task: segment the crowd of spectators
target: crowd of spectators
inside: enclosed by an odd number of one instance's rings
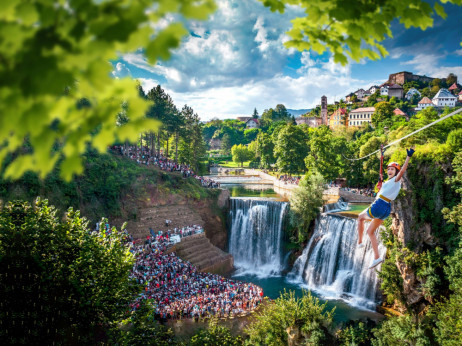
[[[241,282],[225,278],[218,275],[201,272],[189,262],[181,260],[174,252],[166,251],[173,242],[172,238],[179,235],[183,237],[203,231],[200,226],[194,225],[179,229],[163,232],[155,232],[151,230],[151,235],[143,243],[133,246],[131,250],[136,255],[136,261],[131,276],[140,284],[144,285],[144,290],[131,307],[137,309],[141,300],[148,299],[155,302],[155,315],[159,320],[186,318],[196,318],[210,316],[224,318],[248,313],[256,308],[261,302],[263,295],[262,289],[254,284]]]
[[[376,193],[370,188],[358,188],[342,187],[341,190],[353,193],[358,194],[369,197],[375,197],[376,195]]]
[[[184,178],[193,177],[199,181],[203,187],[212,188],[219,188],[220,184],[212,179],[197,175],[188,164],[180,164],[175,161],[168,158],[161,154],[151,155],[151,150],[146,146],[141,148],[136,146],[128,146],[127,148],[123,146],[113,146],[111,149],[115,152],[125,156],[138,163],[138,164],[148,165],[154,165],[167,172],[180,172]]]
[[[300,176],[296,176],[282,175],[278,175],[278,179],[279,181],[283,181],[286,184],[291,184],[298,185],[300,180]]]

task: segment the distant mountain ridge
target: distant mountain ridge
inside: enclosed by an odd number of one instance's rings
[[[287,110],[291,115],[296,116],[294,117],[300,116],[307,113],[311,111],[311,109],[296,109],[298,110],[292,109],[287,109]]]

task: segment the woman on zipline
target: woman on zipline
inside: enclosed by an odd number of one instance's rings
[[[358,240],[358,247],[361,248],[365,246],[362,241],[364,230],[364,221],[368,220],[372,220],[368,226],[367,233],[369,236],[374,253],[374,259],[369,268],[372,269],[381,263],[384,259],[380,257],[378,249],[378,243],[375,234],[376,230],[390,214],[391,208],[390,202],[396,199],[401,188],[401,179],[407,168],[409,162],[415,150],[412,148],[406,149],[407,153],[407,157],[402,168],[397,162],[391,162],[387,167],[388,180],[381,187],[377,195],[376,199],[371,206],[359,214],[358,219],[358,231],[359,235]]]

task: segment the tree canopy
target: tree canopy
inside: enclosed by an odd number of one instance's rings
[[[158,59],[169,59],[171,49],[177,47],[187,31],[179,21],[174,21],[166,26],[155,25],[169,17],[179,14],[186,18],[204,20],[215,8],[214,0],[174,0],[150,2],[122,0],[92,1],[17,0],[4,3],[0,16],[0,147],[0,161],[4,166],[7,156],[10,163],[5,172],[6,176],[16,178],[29,170],[38,172],[43,179],[59,162],[62,176],[68,180],[76,173],[82,173],[81,154],[90,146],[104,153],[108,146],[116,141],[136,140],[140,133],[157,127],[157,122],[144,117],[148,104],[140,97],[134,80],[111,78],[113,67],[110,62],[116,60],[119,54],[131,52],[143,47],[149,63],[153,63]],[[129,121],[120,126],[116,126],[117,116],[122,110],[122,104],[126,105],[125,113]]]
[[[400,0],[372,1],[353,0],[348,2],[335,0],[319,1],[293,0],[259,0],[273,11],[284,12],[287,5],[295,5],[303,8],[305,16],[292,19],[292,28],[287,32],[291,39],[284,44],[288,48],[296,48],[300,50],[313,50],[321,55],[328,49],[332,54],[335,62],[340,63],[344,65],[348,63],[348,58],[358,61],[364,58],[375,60],[389,55],[382,42],[386,37],[392,37],[392,22],[397,19],[407,29],[411,27],[417,27],[423,30],[433,25],[435,15],[446,19],[447,15],[442,5],[448,3],[462,5],[462,0],[436,0],[433,5],[423,0],[413,0],[404,2]]]

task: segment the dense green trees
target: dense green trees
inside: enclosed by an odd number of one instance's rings
[[[124,234],[114,228],[109,232],[93,233],[88,227],[85,218],[81,218],[79,212],[69,209],[63,221],[57,217],[55,208],[38,199],[35,205],[31,205],[26,202],[12,202],[0,207],[0,306],[0,327],[1,339],[9,344],[14,343],[28,344],[35,343],[50,344],[54,342],[63,343],[94,343],[96,335],[123,316],[137,288],[130,280],[128,275],[135,259],[124,244]]]
[[[285,292],[273,302],[266,304],[262,312],[255,316],[255,321],[246,328],[246,331],[249,335],[249,339],[246,344],[251,345],[269,345],[273,346],[286,345],[323,345],[332,344],[333,340],[329,330],[331,326],[334,311],[326,311],[326,304],[320,304],[318,299],[312,296],[309,292],[304,291],[302,298],[296,298],[292,290],[290,293]]]
[[[381,123],[392,118],[394,109],[392,105],[388,102],[380,102],[375,105],[375,111],[372,116],[371,121],[374,127],[376,127]]]
[[[274,155],[277,161],[277,165],[280,172],[295,174],[300,172],[304,172],[305,169],[304,160],[308,153],[307,138],[306,134],[297,126],[289,124],[281,129],[278,133],[274,149]]]

